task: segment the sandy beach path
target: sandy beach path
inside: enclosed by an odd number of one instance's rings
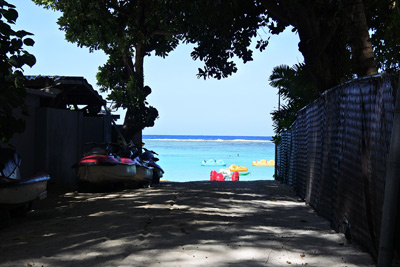
[[[273,181],[256,181],[252,182],[208,182],[164,183],[156,187],[107,193],[67,193],[54,196],[50,193],[48,198],[35,203],[35,210],[23,218],[15,218],[11,227],[0,230],[0,266],[136,266],[294,266],[298,265],[317,266],[374,266],[371,257],[359,248],[346,242],[344,235],[331,230],[329,222],[316,215],[311,208],[297,198],[290,188]]]

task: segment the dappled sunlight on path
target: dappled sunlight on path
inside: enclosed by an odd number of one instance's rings
[[[315,214],[312,209],[299,200],[289,188],[272,181],[256,181],[252,182],[208,182],[164,183],[157,187],[108,193],[69,193],[40,202],[36,209],[25,218],[15,219],[12,226],[0,231],[0,266],[93,266],[202,266],[206,265],[219,266],[278,266],[291,264],[314,266],[364,266],[373,265],[370,256],[345,241],[344,236],[331,230],[328,222]]]

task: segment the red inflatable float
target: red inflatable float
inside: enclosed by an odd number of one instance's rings
[[[212,170],[210,174],[210,181],[215,181],[216,179],[217,174],[215,170]]]
[[[225,179],[222,173],[217,173],[216,177],[216,181],[225,181]]]
[[[240,172],[236,171],[234,173],[233,171],[232,177],[232,181],[239,181],[239,173]]]
[[[214,170],[213,169],[210,173],[210,181],[225,181],[225,178],[223,173],[218,173]],[[239,173],[240,172],[236,171],[232,173],[232,176],[227,178],[230,181],[239,181]]]

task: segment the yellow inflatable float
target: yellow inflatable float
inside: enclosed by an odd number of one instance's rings
[[[235,171],[242,172],[246,172],[248,171],[248,167],[238,166],[233,164],[233,166],[232,164],[229,168],[229,170],[233,172]]]
[[[252,162],[252,166],[267,166],[271,167],[275,166],[275,161],[273,160],[268,160],[268,161],[263,159],[263,160],[258,161],[256,160]]]

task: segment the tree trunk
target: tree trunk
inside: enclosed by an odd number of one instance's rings
[[[328,5],[324,6],[313,1],[300,1],[290,4],[279,4],[274,0],[262,0],[261,3],[267,9],[267,13],[274,19],[280,21],[286,25],[290,25],[296,28],[300,39],[299,46],[299,50],[302,54],[305,62],[320,91],[323,92],[342,82],[349,72],[349,56],[346,50],[346,44],[344,36],[342,24],[336,20],[333,14],[337,14],[337,6],[333,5]]]
[[[374,56],[372,45],[369,34],[367,22],[364,9],[363,0],[344,0],[345,7],[345,16],[346,26],[348,37],[348,41],[351,48],[353,63],[354,72],[360,77],[369,75],[373,75],[378,73]]]
[[[132,103],[128,108],[125,117],[123,128],[123,133],[124,137],[128,142],[132,141],[136,147],[141,149],[142,139],[142,131],[144,127],[143,120],[143,116],[142,112],[145,107],[144,103],[145,99],[145,96],[143,92],[144,84],[144,64],[145,48],[142,43],[135,43],[135,57],[133,61],[129,54],[130,47],[127,48],[125,53],[124,64],[127,68],[129,77],[133,78],[133,82],[128,83],[127,88],[127,95]],[[136,1],[135,22],[139,29],[144,29],[145,1],[141,0]]]
[[[144,59],[144,54],[145,56],[143,45],[136,45],[135,62],[134,67],[132,73],[130,70],[130,65],[132,64],[127,63],[129,76],[133,76],[135,82],[133,86],[137,88],[131,88],[127,86],[127,94],[133,103],[135,98],[139,98],[138,103],[134,103],[132,106],[128,107],[125,117],[124,124],[122,129],[122,133],[127,142],[132,141],[136,147],[141,147],[142,139],[142,131],[145,126],[143,123],[142,113],[140,111],[145,108],[144,105],[145,97],[144,93],[142,93],[144,85],[143,73]],[[130,56],[128,62],[132,63]]]
[[[321,93],[343,82],[348,75],[349,77],[349,69],[350,61],[346,47],[345,38],[343,34],[340,25],[332,26],[322,25],[317,17],[314,22],[310,20],[314,17],[310,16],[309,20],[310,24],[314,24],[318,29],[311,30],[307,24],[298,24],[300,40],[299,45],[299,50],[302,54],[307,67],[310,71],[315,80],[317,86]]]
[[[371,43],[369,37],[364,8],[362,0],[343,0],[345,7],[333,2],[325,1],[318,3],[314,1],[294,1],[293,3],[281,4],[274,0],[261,0],[262,5],[266,8],[270,17],[287,25],[290,25],[296,28],[300,38],[299,46],[299,50],[303,55],[306,64],[315,80],[317,85],[321,92],[323,92],[351,78],[351,74],[355,73],[359,76],[376,74],[377,70]],[[347,44],[350,44],[352,52],[351,57],[347,49]],[[354,60],[353,64],[349,59]]]

